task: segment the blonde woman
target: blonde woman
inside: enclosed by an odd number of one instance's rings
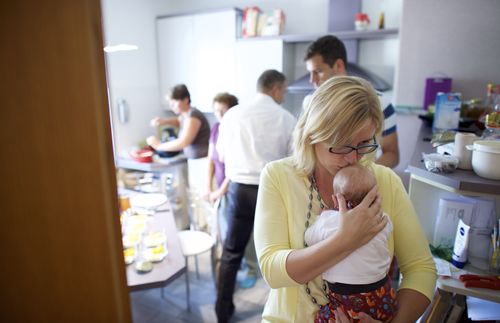
[[[316,90],[310,104],[301,117],[294,132],[294,149],[292,157],[269,163],[261,174],[257,203],[254,229],[256,249],[262,274],[271,289],[263,314],[263,322],[312,322],[320,308],[328,303],[327,289],[321,277],[322,273],[368,242],[384,228],[388,220],[382,213],[388,213],[394,229],[387,240],[391,256],[397,256],[403,278],[396,296],[400,307],[392,322],[415,322],[429,305],[435,286],[436,272],[427,241],[410,200],[398,176],[389,168],[376,164],[364,155],[372,151],[383,126],[383,117],[375,90],[365,81],[357,77],[340,76],[329,79]],[[366,196],[358,206],[348,210],[344,197],[333,189],[332,182],[339,169],[361,162],[375,174],[377,185]],[[339,201],[340,222],[338,230],[326,239],[312,246],[307,246],[304,241],[304,232],[324,209],[332,209],[332,195]],[[333,312],[335,322],[350,322],[345,313],[338,309]],[[365,314],[359,313],[360,322],[378,322]]]

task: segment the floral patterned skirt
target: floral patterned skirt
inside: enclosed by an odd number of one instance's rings
[[[332,323],[336,322],[334,311],[339,308],[349,317],[352,322],[359,322],[357,313],[363,312],[369,315],[373,318],[380,321],[385,322],[392,320],[398,308],[395,291],[392,287],[391,280],[386,277],[384,283],[375,289],[368,291],[353,293],[340,293],[332,291],[328,292],[329,303],[321,306],[314,320],[315,323]]]

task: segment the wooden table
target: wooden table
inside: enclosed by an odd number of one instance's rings
[[[135,291],[154,288],[164,287],[187,271],[178,236],[173,214],[168,202],[158,208],[160,209],[148,220],[148,229],[156,230],[164,228],[167,236],[167,247],[168,253],[162,261],[154,264],[152,271],[147,273],[137,273],[134,268],[135,262],[126,267],[127,282],[130,291]]]

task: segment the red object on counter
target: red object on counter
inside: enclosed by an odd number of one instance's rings
[[[472,287],[483,288],[487,289],[500,290],[500,280],[499,276],[488,276],[478,275],[467,274],[459,276],[460,281],[464,282],[464,287]]]
[[[145,163],[149,163],[153,162],[153,158],[152,157],[154,153],[154,151],[150,148],[143,148],[145,149],[134,150],[129,152],[130,157],[136,161]]]

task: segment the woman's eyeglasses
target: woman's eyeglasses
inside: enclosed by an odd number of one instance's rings
[[[362,155],[370,153],[376,150],[379,146],[377,143],[375,136],[373,138],[373,143],[371,144],[364,144],[357,146],[356,147],[347,145],[342,147],[331,147],[327,150],[331,153],[336,154],[340,154],[345,155],[350,153],[355,150],[357,154]]]

